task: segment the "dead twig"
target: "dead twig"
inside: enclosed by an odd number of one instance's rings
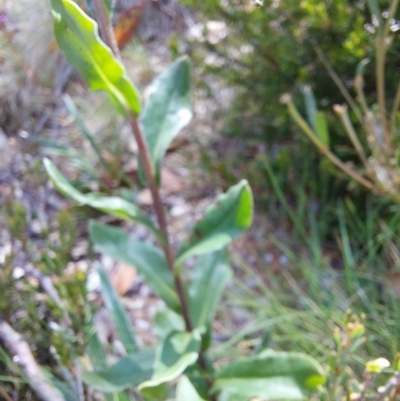
[[[13,401],[12,399],[5,390],[0,387],[0,395],[7,401]]]
[[[15,362],[21,369],[28,380],[31,387],[42,401],[64,401],[64,399],[57,389],[49,384],[34,358],[28,344],[19,333],[14,330],[7,322],[0,318],[0,339],[12,355]]]

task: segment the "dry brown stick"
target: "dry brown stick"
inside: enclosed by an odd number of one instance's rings
[[[0,395],[7,401],[13,401],[12,399],[5,390],[0,387]]]
[[[110,20],[107,15],[106,7],[104,1],[105,0],[94,0],[94,6],[97,18],[100,31],[102,33],[104,41],[112,51],[116,57],[121,58],[118,46],[113,32],[113,28]]]
[[[31,387],[42,401],[65,401],[64,399],[58,390],[49,384],[34,358],[28,344],[19,333],[14,330],[7,322],[0,318],[0,340],[12,355],[15,362],[20,368],[28,380]]]

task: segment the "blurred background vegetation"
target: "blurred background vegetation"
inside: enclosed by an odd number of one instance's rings
[[[360,349],[346,360],[360,378],[364,362],[372,356],[392,358],[400,349],[400,279],[399,204],[390,197],[369,191],[350,179],[319,153],[304,135],[279,100],[284,93],[290,93],[301,114],[305,116],[304,85],[312,87],[318,110],[324,112],[329,128],[329,146],[341,160],[358,170],[363,166],[332,107],[346,102],[328,69],[334,70],[351,95],[355,97],[354,82],[358,65],[365,57],[371,60],[364,74],[366,99],[373,110],[377,102],[375,70],[377,25],[366,0],[265,0],[263,5],[251,0],[183,0],[179,3],[171,0],[154,2],[162,6],[147,5],[144,13],[131,13],[131,18],[137,25],[123,51],[133,80],[140,76],[139,87],[144,88],[165,63],[183,53],[190,53],[194,66],[195,78],[194,103],[205,104],[206,112],[198,111],[193,130],[205,140],[191,140],[190,132],[185,135],[191,145],[177,150],[184,156],[194,182],[204,182],[206,187],[226,188],[240,178],[248,178],[256,196],[258,218],[246,241],[232,249],[232,260],[237,277],[226,295],[227,306],[220,311],[223,333],[232,333],[231,321],[239,311],[246,310],[249,323],[213,349],[211,355],[231,357],[231,345],[240,353],[248,354],[258,347],[269,345],[280,349],[306,351],[328,365],[334,346],[333,331],[349,308],[359,314],[365,314],[366,338]],[[73,72],[67,69],[53,43],[47,1],[29,0],[29,7],[3,0],[0,4],[0,140],[10,142],[15,155],[0,177],[1,228],[14,249],[1,259],[0,282],[0,317],[12,321],[15,329],[27,338],[39,362],[52,369],[60,379],[70,369],[87,341],[85,331],[98,304],[85,305],[86,287],[80,274],[63,269],[72,257],[71,253],[82,224],[94,211],[84,209],[72,210],[71,214],[52,213],[48,220],[41,218],[26,198],[26,182],[34,182],[48,191],[38,159],[50,151],[68,165],[70,175],[83,190],[95,186],[111,193],[123,193],[124,183],[136,178],[127,167],[132,150],[124,137],[122,121],[109,113],[106,100],[89,98]],[[14,279],[16,251],[42,275],[59,278],[56,284],[64,308],[74,319],[65,331],[56,331],[50,322],[63,326],[63,313],[36,281]],[[393,18],[393,42],[388,52],[385,69],[387,110],[394,104],[399,79],[400,44],[396,26],[400,17],[398,12]],[[16,399],[35,399],[7,352],[2,350],[0,356],[0,388],[4,384],[7,392],[18,394]],[[83,117],[92,117],[91,134],[68,121],[68,136],[60,135],[62,125],[70,115],[60,100],[63,92],[71,93]],[[138,7],[138,1],[117,1],[116,28],[124,11]],[[362,145],[368,142],[361,124],[351,110],[350,117]],[[39,220],[42,225],[38,241],[28,228]],[[376,2],[382,12],[388,11],[391,1],[381,0]],[[79,143],[87,151],[84,155],[72,152],[72,145]],[[157,31],[157,26],[168,31],[168,35]],[[90,161],[96,160],[96,167],[89,169]],[[152,25],[155,12],[159,19]]]

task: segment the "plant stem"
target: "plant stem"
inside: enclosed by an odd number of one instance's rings
[[[392,109],[390,119],[390,132],[391,132],[393,136],[395,133],[396,121],[397,113],[399,109],[400,105],[400,81],[397,87],[395,98]]]
[[[32,388],[40,400],[45,401],[64,401],[64,399],[59,391],[49,383],[36,361],[28,344],[21,335],[17,332],[5,321],[0,318],[0,340],[9,351],[24,374]]]
[[[169,269],[174,275],[174,281],[178,296],[180,300],[182,310],[182,314],[185,322],[186,330],[190,333],[193,329],[189,313],[188,306],[182,282],[179,274],[174,274],[174,259],[169,242],[169,238],[167,224],[162,203],[160,197],[156,182],[154,177],[153,170],[150,160],[148,149],[141,129],[138,120],[134,115],[130,114],[129,117],[131,128],[138,146],[138,150],[142,161],[144,173],[150,190],[159,226],[165,240],[165,244],[162,245]]]
[[[376,79],[377,99],[380,117],[385,145],[385,151],[387,152],[391,147],[391,137],[388,128],[386,113],[385,85],[385,71],[384,71],[387,48],[386,39],[384,36],[378,36],[376,44]]]
[[[2,395],[5,400],[6,401],[13,401],[13,400],[8,394],[5,390],[0,387],[0,395]]]
[[[164,243],[160,244],[166,257],[167,263],[170,270],[174,277],[174,283],[180,302],[182,310],[182,315],[185,323],[186,331],[193,332],[193,325],[190,318],[189,310],[184,288],[179,272],[174,270],[174,256],[171,249],[169,239],[168,228],[166,219],[158,188],[156,183],[147,145],[137,117],[131,112],[127,110],[127,114],[131,128],[137,144],[143,167],[144,172],[151,194],[155,211],[160,229],[164,238]],[[116,57],[120,59],[120,55],[110,21],[107,14],[103,0],[94,0],[94,3],[100,29],[103,34],[105,42],[111,49]],[[200,348],[199,357],[199,363],[203,370],[207,372],[208,368],[204,356],[204,352]],[[211,396],[212,401],[216,400],[216,396]],[[212,382],[208,385],[212,386]]]
[[[320,60],[326,69],[328,73],[337,86],[344,97],[362,125],[364,123],[361,112],[360,112],[359,108],[355,102],[344,84],[341,79],[336,72],[326,56],[320,47],[312,42],[310,42],[318,56]]]
[[[338,114],[345,129],[347,134],[351,141],[366,169],[368,170],[368,161],[366,155],[353,126],[349,117],[347,107],[346,105],[336,105],[333,110]]]
[[[148,150],[138,119],[134,115],[129,115],[129,120],[131,128],[138,146],[138,150],[141,157],[143,168],[152,197],[160,229],[164,237],[165,243],[161,244],[170,270],[174,276],[174,282],[180,302],[182,310],[182,315],[185,322],[186,331],[191,332],[193,331],[193,325],[191,321],[186,296],[184,290],[183,284],[178,271],[174,270],[174,257],[172,253],[169,241],[168,228],[163,207],[156,182],[154,176]],[[207,373],[209,370],[204,356],[204,352],[201,348],[199,352],[198,362],[203,371]],[[207,380],[210,390],[213,383],[212,378],[208,377]],[[216,401],[216,395],[211,395],[211,401]]]
[[[281,101],[287,104],[288,110],[290,114],[295,121],[302,130],[307,136],[317,147],[320,151],[323,154],[335,165],[353,179],[358,182],[369,190],[378,192],[378,188],[370,181],[366,179],[362,176],[350,168],[344,163],[335,155],[329,149],[317,136],[302,117],[299,113],[289,95],[284,95]]]
[[[167,224],[157,185],[155,180],[148,150],[144,137],[137,118],[133,113],[127,110],[127,114],[132,131],[138,146],[139,153],[141,158],[145,175],[151,194],[160,230],[164,237],[165,243],[161,244],[170,270],[174,276],[174,282],[180,302],[186,329],[189,333],[194,329],[191,321],[183,285],[179,274],[174,274],[174,257],[169,242],[169,238]],[[94,0],[94,3],[100,29],[104,37],[106,43],[111,49],[116,57],[120,59],[120,55],[110,21],[107,14],[103,0]]]
[[[104,42],[108,45],[116,57],[120,59],[120,54],[118,46],[114,35],[112,26],[111,21],[107,14],[107,9],[106,11],[104,0],[94,0],[93,2],[97,18],[100,31],[102,34]]]

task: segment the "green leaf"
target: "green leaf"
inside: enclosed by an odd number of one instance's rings
[[[78,397],[77,391],[72,380],[72,388],[70,383],[66,383],[60,380],[55,376],[54,376],[52,372],[41,366],[40,369],[46,378],[50,385],[59,391],[62,396],[61,399],[63,398],[66,401],[77,401]]]
[[[163,401],[167,400],[168,396],[168,385],[167,383],[163,383],[159,385],[154,387],[149,387],[141,389],[141,392],[143,396],[144,396],[146,400],[149,399],[152,401]]]
[[[97,333],[94,327],[91,327],[88,336],[88,340],[86,348],[86,351],[90,359],[91,364],[99,370],[108,368],[106,356],[104,350]],[[129,401],[125,393],[121,392],[116,393],[104,393],[106,401]]]
[[[315,122],[315,114],[317,110],[317,106],[315,97],[311,88],[309,85],[305,85],[302,90],[304,98],[306,109],[307,119],[309,124],[314,131],[315,132],[316,131]]]
[[[131,401],[129,397],[123,392],[114,393],[116,392],[112,393],[104,393],[105,397],[107,401]]]
[[[84,136],[89,142],[94,151],[103,165],[107,165],[107,161],[103,158],[101,150],[94,137],[85,124],[80,113],[79,112],[76,106],[72,100],[68,95],[63,95],[63,99],[67,109],[73,118],[76,125],[80,130]]]
[[[203,256],[198,260],[194,269],[188,289],[189,308],[192,322],[195,327],[200,327],[208,325],[214,317],[223,289],[232,276],[232,271],[223,253],[221,252],[216,252]]]
[[[363,77],[366,66],[370,63],[370,59],[366,58],[362,60],[361,61],[357,66],[356,71],[356,77],[359,76]]]
[[[138,349],[131,323],[121,302],[117,293],[111,284],[106,273],[103,268],[99,267],[98,271],[101,283],[101,290],[104,301],[116,328],[118,334],[127,354],[131,354],[138,350]]]
[[[182,316],[175,312],[170,309],[163,309],[158,311],[156,315],[154,320],[155,328],[155,333],[159,339],[164,339],[168,337],[172,332],[181,332],[185,331],[185,323]]]
[[[319,138],[325,145],[329,147],[329,136],[328,127],[325,115],[321,112],[317,110],[317,106],[315,97],[311,88],[309,85],[305,85],[302,90],[304,97],[306,108],[307,119],[310,126]]]
[[[383,25],[382,14],[377,0],[367,0],[367,4],[369,8],[371,15],[375,18],[379,25],[379,28],[382,28]]]
[[[186,376],[182,376],[179,381],[177,386],[176,395],[176,401],[205,401],[197,392],[195,388],[188,378]]]
[[[192,113],[190,103],[190,81],[191,67],[188,58],[181,58],[176,61],[164,72],[155,80],[151,87],[151,93],[141,116],[141,121],[145,137],[147,142],[151,160],[155,175],[158,182],[160,179],[160,170],[162,160],[170,144],[182,128],[186,126],[190,121],[192,117]]]
[[[90,238],[100,251],[113,259],[122,261],[136,268],[139,273],[145,278],[146,282],[153,291],[172,309],[176,311],[180,311],[180,305],[178,297],[176,293],[172,274],[169,269],[164,256],[161,251],[151,245],[136,240],[131,237],[121,229],[109,226],[93,221],[91,221],[89,227]]]
[[[111,98],[120,113],[125,116],[130,113],[136,115],[140,114],[140,106],[139,95],[133,84],[126,75],[126,71],[121,62],[116,59],[109,48],[103,43],[98,34],[97,23],[83,12],[76,3],[70,0],[51,0],[54,20],[54,30],[58,45],[64,52],[69,63],[79,71],[86,81],[90,89],[94,91],[105,91]]]
[[[228,400],[230,395],[242,397],[246,400],[256,396],[267,400],[290,399],[302,399],[316,389],[325,382],[324,373],[322,368],[314,359],[307,355],[299,353],[276,352],[268,350],[259,355],[240,360],[224,367],[215,373],[215,377],[213,390],[220,392]]]
[[[139,222],[145,226],[163,243],[164,239],[160,231],[156,228],[151,220],[135,205],[125,200],[125,199],[113,196],[103,196],[95,193],[83,194],[71,185],[65,178],[57,168],[49,159],[45,158],[43,161],[45,168],[50,179],[55,187],[61,194],[74,200],[81,205],[86,205],[94,208],[122,219]]]
[[[178,253],[178,258],[176,264],[179,267],[184,260],[191,256],[200,255],[220,250],[230,243],[233,239],[242,234],[251,224],[253,216],[253,198],[250,186],[246,180],[242,180],[237,184],[229,189],[227,193],[220,195],[212,205],[207,209],[203,218],[195,224],[188,239],[184,241]]]
[[[144,381],[151,377],[153,370],[152,365],[154,362],[154,351],[146,350],[128,356],[121,359],[114,365],[108,368],[97,370],[90,372],[83,372],[82,377],[83,381],[88,385],[98,390],[108,393],[118,392],[133,386],[137,386]]]
[[[96,329],[93,325],[90,330],[86,335],[87,341],[86,352],[90,359],[92,365],[98,368],[106,368],[107,366],[106,354],[96,331]]]
[[[330,141],[328,127],[327,121],[324,113],[319,111],[318,110],[315,114],[315,129],[316,133],[321,141],[328,147],[329,147]]]
[[[191,333],[185,332],[176,332],[172,333],[168,336],[157,350],[153,375],[151,379],[144,382],[139,386],[139,389],[150,387],[155,387],[163,383],[169,382],[177,378],[180,374],[184,372],[187,367],[193,364],[197,361],[201,342],[199,331],[195,330]]]

